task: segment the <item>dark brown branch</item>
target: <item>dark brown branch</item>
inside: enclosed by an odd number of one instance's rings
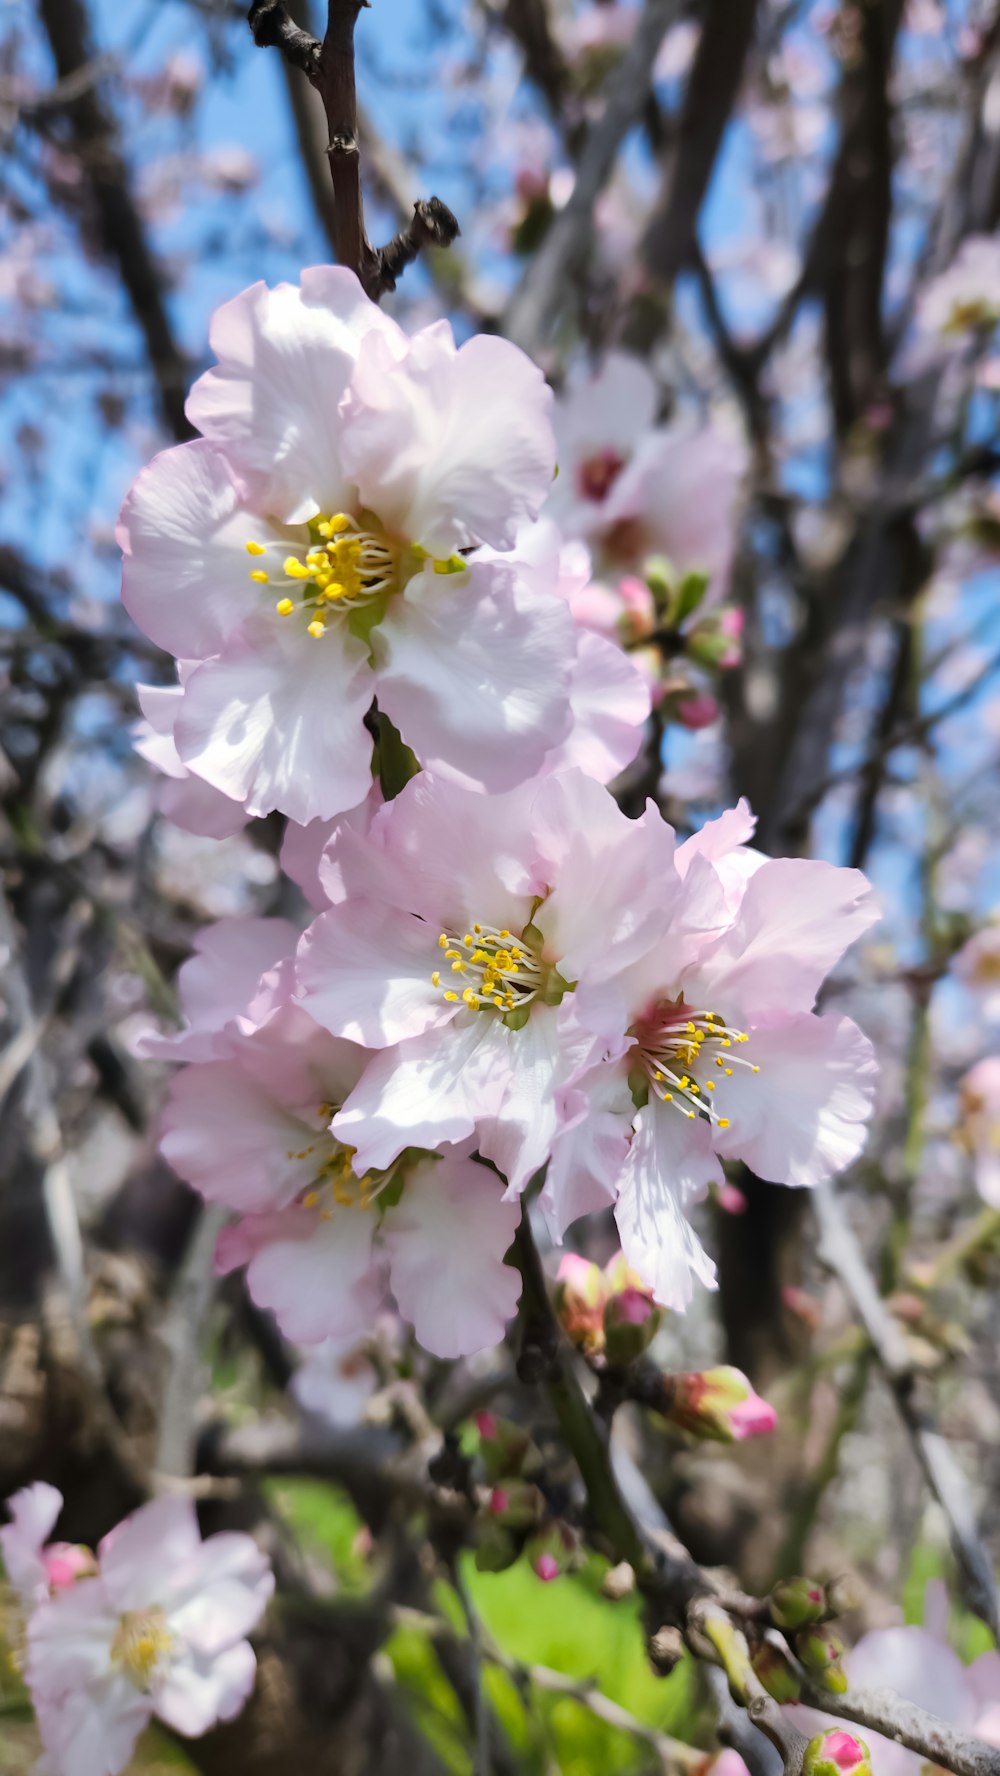
[[[116,263],[137,322],[143,334],[158,386],[159,404],[166,426],[180,442],[194,435],[184,411],[185,394],[190,379],[189,366],[174,337],[165,302],[163,278],[149,244],[133,195],[129,171],[121,152],[117,126],[90,77],[95,66],[89,20],[82,0],[38,0],[39,14],[48,37],[62,90],[73,93],[62,109],[70,128],[73,146],[88,180],[99,219],[103,247],[108,257]],[[80,91],[85,72],[88,80]]]
[[[376,301],[394,288],[399,275],[425,246],[447,247],[458,237],[460,227],[448,207],[437,197],[415,204],[413,221],[383,249],[374,248],[366,232],[361,174],[360,136],[356,85],[354,36],[359,12],[370,0],[328,0],[327,29],[322,41],[296,23],[283,0],[253,0],[247,17],[257,46],[277,48],[287,62],[305,74],[323,100],[328,136],[326,150],[333,190],[333,206],[328,225],[337,262],[354,271],[369,297]]]

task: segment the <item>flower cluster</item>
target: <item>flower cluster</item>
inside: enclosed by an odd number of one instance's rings
[[[39,1482],[10,1499],[11,1522],[0,1531],[0,1549],[27,1620],[21,1662],[49,1763],[62,1776],[116,1776],[129,1761],[139,1735],[154,1717],[185,1737],[197,1737],[239,1713],[253,1688],[256,1660],[247,1637],[261,1619],[274,1585],[268,1560],[247,1535],[225,1532],[202,1541],[191,1501],[164,1497],[144,1506],[105,1536],[94,1554],[84,1548],[48,1540],[63,1505],[57,1489]]]

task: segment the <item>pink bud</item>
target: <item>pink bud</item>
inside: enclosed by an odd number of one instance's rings
[[[859,1762],[863,1761],[865,1754],[858,1740],[848,1732],[842,1730],[828,1733],[825,1738],[825,1753],[844,1771],[851,1771]]]
[[[474,1422],[479,1435],[486,1440],[494,1440],[497,1435],[497,1419],[495,1414],[486,1410],[482,1410],[475,1415]]]
[[[499,1516],[505,1514],[509,1507],[509,1495],[506,1489],[499,1487],[494,1487],[490,1493],[489,1508],[491,1514]]]
[[[65,1543],[53,1543],[42,1549],[42,1558],[50,1590],[55,1591],[70,1588],[79,1578],[93,1576],[97,1571],[97,1564],[91,1551],[84,1546]]]
[[[544,1582],[550,1582],[559,1576],[560,1570],[559,1563],[551,1553],[541,1553],[534,1562],[534,1570],[538,1578]]]
[[[736,1186],[725,1182],[718,1190],[716,1199],[720,1208],[727,1213],[735,1215],[741,1215],[746,1212],[748,1205],[746,1195]]]
[[[772,1431],[777,1421],[773,1408],[756,1393],[746,1376],[733,1366],[723,1365],[704,1372],[680,1374],[665,1378],[663,1414],[670,1420],[698,1437],[731,1442]]]
[[[719,715],[719,706],[715,698],[708,693],[698,693],[678,703],[675,711],[678,721],[689,730],[696,731],[709,726],[717,720]]]
[[[753,1436],[768,1434],[775,1429],[777,1422],[777,1413],[771,1405],[759,1396],[753,1395],[750,1399],[735,1406],[730,1411],[729,1418],[734,1434],[735,1441],[744,1440]]]

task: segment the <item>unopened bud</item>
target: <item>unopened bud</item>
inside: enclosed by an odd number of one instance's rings
[[[513,1421],[485,1411],[477,1415],[475,1421],[480,1437],[479,1453],[489,1481],[499,1481],[536,1472],[541,1460],[540,1454],[527,1431]]]
[[[773,1588],[768,1599],[770,1619],[773,1625],[782,1630],[793,1631],[823,1620],[829,1611],[825,1589],[813,1579],[799,1576],[781,1580]]]
[[[691,731],[697,731],[712,725],[720,716],[720,707],[714,696],[706,692],[698,692],[679,698],[673,706],[673,713],[678,723]]]
[[[673,1626],[663,1626],[651,1636],[648,1645],[648,1654],[654,1670],[661,1676],[669,1676],[685,1655],[685,1644],[680,1630]]]
[[[568,1570],[575,1560],[578,1545],[575,1536],[568,1526],[559,1521],[550,1521],[545,1528],[530,1538],[525,1547],[525,1554],[536,1576],[544,1582],[548,1583]]]
[[[777,1421],[775,1410],[756,1393],[746,1376],[732,1366],[724,1365],[704,1372],[680,1374],[665,1379],[663,1412],[668,1419],[699,1438],[733,1442],[772,1431]]]
[[[662,1316],[648,1291],[641,1287],[629,1286],[611,1296],[604,1307],[604,1332],[606,1353],[609,1363],[616,1366],[624,1366],[634,1361],[647,1350],[660,1326]]]
[[[494,1487],[490,1495],[488,1509],[491,1517],[509,1529],[528,1529],[540,1522],[544,1514],[544,1499],[538,1488],[527,1482],[519,1480],[513,1480]]]
[[[68,1589],[79,1579],[95,1576],[98,1571],[98,1564],[92,1551],[84,1545],[59,1542],[44,1546],[41,1555],[50,1591]]]
[[[843,1693],[849,1685],[842,1664],[845,1647],[840,1635],[831,1627],[818,1625],[803,1630],[795,1636],[794,1651],[807,1671],[817,1679],[820,1685],[836,1693]]]
[[[802,1768],[803,1776],[872,1776],[869,1748],[865,1741],[843,1729],[836,1729],[815,1735],[809,1743],[804,1754]]]
[[[568,1338],[579,1349],[591,1355],[599,1354],[604,1348],[603,1314],[609,1291],[608,1282],[600,1267],[575,1254],[567,1254],[561,1259],[554,1295],[554,1305],[557,1316]]]
[[[801,1695],[801,1683],[784,1652],[770,1640],[763,1640],[751,1651],[751,1665],[760,1681],[771,1696],[780,1703],[797,1702]]]

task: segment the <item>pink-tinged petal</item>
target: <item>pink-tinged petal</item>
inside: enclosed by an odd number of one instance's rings
[[[635,1109],[627,1080],[627,1069],[621,1065],[599,1064],[562,1092],[561,1114],[562,1126],[555,1141],[539,1203],[552,1237],[560,1242],[573,1222],[585,1215],[607,1208],[617,1197],[619,1179],[628,1154]]]
[[[183,699],[183,689],[180,684],[167,686],[137,684],[135,690],[144,721],[137,723],[133,731],[135,751],[162,773],[182,781],[187,775],[187,771],[177,754],[173,739],[173,727]]]
[[[144,1034],[135,1041],[135,1051],[144,1057],[187,1061],[229,1058],[233,1041],[227,1028],[235,1018],[247,1013],[257,996],[262,977],[294,952],[299,933],[284,919],[222,919],[195,935],[192,955],[180,968],[177,982],[181,1006],[187,1021],[186,1028],[173,1036]]]
[[[532,902],[548,888],[531,827],[536,784],[525,785],[502,796],[488,797],[422,771],[376,817],[371,825],[367,885],[358,860],[351,869],[350,893],[368,894],[422,915],[438,934],[444,928],[461,937],[476,921],[520,932],[530,915]]]
[[[353,878],[347,860],[348,855],[363,857],[359,882],[361,891],[365,896],[372,892],[368,862],[371,850],[362,843],[368,837],[374,818],[383,805],[382,791],[378,782],[374,780],[364,801],[335,821],[329,840],[317,859],[318,882],[314,888],[320,899],[311,902],[320,908],[339,903],[349,898],[353,890]],[[312,884],[299,879],[299,885],[311,900]],[[396,903],[395,893],[377,896]]]
[[[283,997],[266,1019],[256,1027],[252,1019],[239,1019],[229,1032],[235,1059],[260,1090],[297,1114],[305,1126],[314,1128],[320,1118],[319,1105],[341,1103],[356,1083],[367,1058],[364,1050],[325,1031],[296,1001]],[[278,974],[285,974],[285,963],[271,976],[265,976],[262,990]]]
[[[649,680],[625,652],[601,636],[581,629],[578,635],[576,659],[571,671],[569,691],[573,726],[567,738],[546,759],[547,772],[577,767],[600,783],[608,783],[634,761],[643,740],[644,726],[650,712],[651,698]]]
[[[440,557],[482,541],[503,549],[513,542],[519,520],[536,516],[551,486],[556,457],[550,419],[552,397],[540,371],[511,343],[496,337],[477,335],[456,352],[450,326],[441,321],[414,336],[401,363],[381,338],[369,334],[360,349],[345,408],[343,459],[357,483],[362,504],[374,510],[389,529]]]
[[[260,604],[263,589],[249,580],[251,564],[244,546],[249,539],[266,543],[281,534],[246,509],[228,463],[212,445],[198,440],[161,453],[136,479],[123,505],[117,535],[123,554],[122,602],[140,629],[159,646],[183,659],[201,659],[217,653]]]
[[[669,927],[671,903],[680,887],[673,860],[675,835],[652,804],[638,821],[625,817],[607,790],[577,770],[544,779],[535,798],[532,817],[553,890],[533,918],[546,940],[546,955],[557,962],[564,979],[575,982],[585,976],[591,983],[607,979],[636,961]]]
[[[766,1013],[809,1011],[826,976],[852,943],[881,916],[870,884],[860,871],[841,868],[818,860],[785,859],[770,860],[758,868],[747,883],[735,922],[698,968],[687,994],[690,1003],[723,1008],[730,1022],[750,1021]]]
[[[39,1771],[48,1771],[51,1776],[120,1776],[131,1758],[140,1735],[153,1717],[152,1699],[137,1690],[127,1676],[111,1668],[100,1682],[79,1690],[70,1690],[55,1703],[36,1702],[40,1734],[46,1754]]]
[[[252,1692],[256,1673],[256,1657],[248,1641],[242,1641],[209,1660],[185,1649],[181,1657],[173,1661],[163,1676],[155,1681],[151,1698],[157,1717],[176,1732],[186,1737],[199,1737],[218,1722],[233,1719],[241,1710]]]
[[[536,1171],[546,1162],[562,1124],[562,1100],[558,1089],[587,1064],[593,1047],[593,1038],[579,1029],[569,1005],[554,1007],[536,1004],[522,1030],[511,1030],[498,1022],[493,1042],[503,1053],[502,1071],[506,1081],[499,1105],[492,1113],[484,1103],[477,1120],[480,1152],[494,1163],[507,1181],[509,1199],[522,1192]]]
[[[247,825],[248,815],[244,807],[193,775],[186,775],[184,781],[170,780],[157,786],[154,793],[157,810],[163,819],[185,831],[203,837],[221,839],[231,837]]]
[[[295,883],[313,909],[321,910],[329,904],[330,898],[322,885],[320,867],[325,849],[336,831],[340,816],[325,820],[314,820],[303,826],[289,820],[280,853],[280,866],[285,875]]]
[[[42,1701],[59,1701],[78,1689],[98,1686],[110,1671],[112,1642],[119,1622],[101,1579],[87,1577],[34,1610],[28,1624],[27,1677],[33,1700],[40,1714]]]
[[[203,1657],[215,1657],[254,1630],[274,1590],[274,1579],[268,1558],[248,1535],[231,1532],[209,1536],[187,1562],[170,1573],[160,1591],[159,1602],[168,1615],[170,1630]]]
[[[420,1163],[409,1172],[401,1202],[386,1213],[383,1236],[389,1258],[392,1289],[402,1316],[412,1323],[419,1343],[440,1358],[460,1357],[494,1345],[503,1338],[506,1323],[515,1311],[520,1291],[520,1274],[503,1264],[503,1256],[514,1238],[520,1215],[519,1206],[501,1200],[501,1184],[489,1170],[469,1159],[445,1157]]]
[[[201,1544],[195,1507],[190,1499],[165,1496],[140,1507],[103,1538],[98,1549],[102,1582],[110,1607],[120,1612],[160,1605],[171,1574],[195,1557]]]
[[[508,1082],[508,1032],[498,1020],[464,1009],[454,1022],[376,1055],[332,1125],[337,1138],[356,1149],[355,1168],[386,1169],[408,1145],[428,1148],[462,1142],[473,1134],[478,1121],[498,1111]]]
[[[296,973],[300,1001],[314,1019],[333,1033],[376,1049],[394,1044],[446,1022],[454,1013],[432,981],[432,973],[450,969],[438,944],[438,933],[424,921],[394,907],[348,901],[319,915],[301,939]]]
[[[188,1066],[172,1083],[162,1122],[161,1152],[175,1171],[210,1201],[226,1203],[249,1212],[283,1206],[312,1182],[322,1158],[322,1120],[318,1115],[311,1127],[274,1099],[236,1061],[211,1061]]]
[[[706,1122],[688,1119],[671,1106],[652,1100],[637,1116],[634,1136],[624,1168],[615,1216],[625,1259],[663,1306],[682,1312],[691,1301],[696,1281],[708,1288],[715,1288],[715,1266],[705,1252],[686,1215],[686,1205],[704,1195],[709,1184],[721,1184],[723,1175],[710,1143]]]
[[[370,1327],[383,1293],[380,1273],[373,1259],[374,1212],[354,1206],[335,1209],[327,1220],[318,1211],[297,1208],[241,1224],[242,1252],[247,1254],[247,1288],[256,1305],[273,1311],[285,1336],[300,1343],[317,1343],[328,1337],[359,1336]],[[234,1245],[221,1244],[216,1255],[217,1268],[239,1260]]]
[[[25,1603],[46,1597],[49,1586],[41,1549],[50,1537],[63,1505],[63,1495],[55,1488],[43,1482],[37,1482],[16,1492],[6,1502],[12,1520],[0,1529],[0,1548],[9,1581]]]
[[[440,576],[427,567],[391,605],[374,638],[379,703],[426,767],[443,769],[464,783],[494,792],[506,790],[536,775],[550,749],[564,739],[570,728],[569,682],[575,642],[573,621],[564,602],[550,595],[539,595],[518,581],[507,566],[473,561],[464,572]]]
[[[726,811],[715,820],[708,822],[677,849],[677,868],[683,878],[697,857],[711,863],[723,887],[727,909],[733,918],[738,913],[748,881],[768,860],[766,855],[750,846],[748,842],[755,830],[756,820],[745,798],[741,798],[735,808]]]
[[[373,696],[374,682],[364,646],[339,623],[316,641],[292,618],[283,630],[277,616],[248,625],[240,641],[193,673],[186,686],[184,704],[175,728],[178,753],[191,770],[233,799],[244,802],[249,814],[263,815],[276,809],[302,824],[330,817],[361,802],[370,787],[371,741],[362,725]]]
[[[341,424],[337,410],[350,380],[361,338],[375,329],[402,354],[406,340],[396,325],[364,294],[354,274],[343,268],[325,266],[303,270],[300,285],[280,284],[272,290],[258,282],[215,311],[210,328],[210,345],[220,362],[197,381],[187,401],[187,415],[205,436],[221,442],[249,479],[268,510],[287,521],[300,522],[320,511],[339,511],[350,497],[340,460]]]
[[[708,573],[714,598],[722,594],[729,574],[735,544],[741,484],[747,468],[747,455],[742,439],[715,426],[696,431],[681,425],[648,434],[613,486],[604,507],[603,523],[608,527],[633,528],[638,555],[663,553],[680,576],[693,571]]]
[[[878,1068],[871,1042],[847,1017],[799,1015],[752,1027],[740,1056],[761,1069],[759,1073],[735,1066],[731,1077],[720,1077],[712,1106],[731,1126],[714,1132],[715,1145],[724,1156],[742,1158],[758,1176],[772,1182],[805,1187],[822,1183],[854,1162],[863,1148],[874,1103]]]

